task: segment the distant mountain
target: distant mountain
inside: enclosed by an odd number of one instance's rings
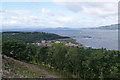
[[[73,30],[73,28],[60,27],[54,28],[43,28],[39,27],[35,28],[37,27],[31,28],[33,27],[28,28],[24,28],[16,27],[12,28],[14,27],[10,28],[4,28],[4,27],[3,25],[2,32],[12,31],[25,32],[44,32],[48,31],[52,30],[50,31],[61,30]]]
[[[111,24],[113,25],[102,26],[94,28],[90,28],[93,29],[100,29],[111,30],[115,30],[120,29],[120,26],[119,28],[120,24]]]

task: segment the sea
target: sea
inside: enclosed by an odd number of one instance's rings
[[[71,28],[71,30],[65,29],[58,29],[54,30],[43,30],[43,32],[53,33],[63,36],[68,36],[74,39],[79,43],[82,44],[87,47],[91,47],[97,49],[102,48],[106,48],[108,50],[118,50],[118,30],[106,30],[92,29],[76,29],[72,30]]]

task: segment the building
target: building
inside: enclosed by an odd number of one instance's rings
[[[62,43],[60,41],[56,41],[55,43]]]
[[[42,40],[41,43],[46,43],[46,40]]]

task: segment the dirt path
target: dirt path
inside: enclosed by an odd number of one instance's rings
[[[20,64],[18,65],[24,66],[28,68],[37,72],[40,72],[43,78],[57,78],[53,76],[48,74],[49,73],[44,70],[40,69],[41,68],[36,65],[31,64],[19,61],[20,60],[16,60],[12,58],[8,57],[4,55],[3,57],[4,57],[3,61],[6,62],[4,61],[11,60],[11,62],[15,63],[13,62]],[[16,65],[16,67],[17,67],[17,66]]]
[[[37,66],[32,64],[29,64],[24,62],[18,61],[19,63],[28,67],[37,71],[40,71],[44,78],[57,78],[53,76],[48,74],[48,72],[46,72],[46,71],[41,69]]]

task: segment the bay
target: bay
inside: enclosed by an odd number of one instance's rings
[[[70,30],[66,30],[62,29],[64,30],[60,29],[61,30],[57,29],[55,30],[44,30],[44,32],[54,33],[57,34],[64,36],[68,36],[73,38],[77,40],[76,41],[82,44],[87,47],[90,47],[98,49],[101,48],[105,48],[109,50],[118,50],[118,30],[97,30],[93,29],[95,30],[89,29],[84,29]]]

